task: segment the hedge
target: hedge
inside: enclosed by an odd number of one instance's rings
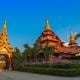
[[[50,68],[63,69],[80,69],[80,64],[26,64],[28,65],[24,65],[24,67],[30,67],[43,68]]]
[[[69,77],[76,76],[80,76],[80,69],[62,69],[48,68],[44,68],[30,67],[17,67],[13,69],[17,71],[28,72],[32,73],[45,74],[49,75],[62,76]]]

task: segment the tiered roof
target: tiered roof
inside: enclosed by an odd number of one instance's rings
[[[40,38],[40,42],[42,46],[45,46],[46,44],[47,41],[49,45],[50,46],[54,46],[55,48],[63,46],[62,44],[64,43],[59,39],[59,38],[52,30],[49,24],[48,20],[46,20],[46,25],[44,30],[41,35],[38,39],[39,40]]]
[[[9,51],[8,52],[12,53],[14,51],[9,42],[7,34],[7,28],[6,21],[5,19],[2,31],[0,34],[0,50],[4,48],[5,48]]]

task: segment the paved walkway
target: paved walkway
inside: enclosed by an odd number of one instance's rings
[[[0,80],[80,80],[80,77],[58,77],[54,76],[42,75],[35,74],[29,73],[20,72],[12,71],[4,71],[0,72]]]

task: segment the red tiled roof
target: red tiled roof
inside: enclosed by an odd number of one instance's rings
[[[58,53],[67,53],[71,54],[80,53],[80,46],[75,46],[71,47],[65,47],[61,49],[59,49],[54,52]]]

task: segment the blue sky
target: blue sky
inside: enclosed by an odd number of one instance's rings
[[[6,16],[8,31],[9,41],[10,41],[12,46],[15,47],[20,47],[18,48],[22,49],[23,44],[27,43],[31,45],[34,44],[34,43],[43,30],[44,30],[46,18],[48,18],[50,24],[52,29],[60,38],[61,39],[67,41],[69,40],[70,26],[72,30],[75,34],[76,33],[80,32],[80,0],[1,0],[0,3],[0,29],[2,29],[3,21],[4,23],[4,19]],[[78,41],[80,42],[80,38]]]

